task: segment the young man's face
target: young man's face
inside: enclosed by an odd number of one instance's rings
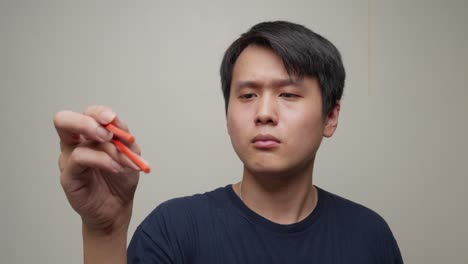
[[[339,103],[327,117],[324,123],[322,116],[322,101],[318,81],[314,78],[307,77],[292,83],[280,57],[268,48],[254,45],[250,45],[242,51],[234,66],[232,78],[227,118],[227,127],[234,149],[248,171],[257,174],[275,174],[282,175],[301,171],[311,167],[323,136],[330,137],[336,128],[339,109]]]

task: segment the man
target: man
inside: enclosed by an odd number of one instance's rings
[[[82,216],[85,263],[125,263],[125,258],[130,263],[393,263],[403,263],[397,243],[384,219],[370,209],[323,190],[312,183],[315,157],[323,137],[331,137],[337,127],[345,76],[340,54],[333,44],[321,36],[300,25],[282,21],[258,23],[233,43],[225,53],[220,70],[226,110],[228,132],[235,150],[244,165],[242,181],[203,194],[173,199],[159,205],[138,227],[126,252],[126,241],[134,194],[138,180],[138,168],[118,152],[109,141],[112,135],[100,128],[111,121],[125,130],[127,126],[109,109],[102,106],[91,106],[83,115],[67,111],[57,112],[54,121],[61,140],[62,152],[60,158],[61,182],[70,204]],[[132,144],[130,148],[139,154],[138,145]]]

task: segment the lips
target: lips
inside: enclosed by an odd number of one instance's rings
[[[256,136],[255,136],[253,140],[252,139],[252,143],[255,143],[257,141],[274,141],[278,143],[280,143],[280,140],[273,136],[269,134],[260,134]]]
[[[273,136],[269,134],[260,134],[256,136],[255,136],[251,143],[253,143],[255,147],[263,149],[268,149],[276,147],[280,144],[280,140]]]

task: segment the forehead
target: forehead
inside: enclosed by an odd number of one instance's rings
[[[251,45],[246,47],[239,56],[234,66],[231,82],[231,91],[239,90],[244,87],[255,88],[259,88],[265,86],[273,87],[274,88],[279,87],[292,86],[298,88],[302,88],[307,83],[308,79],[315,79],[307,76],[299,77],[288,74],[288,73],[281,58],[271,49],[267,47],[256,45]]]
[[[263,81],[275,79],[289,79],[289,76],[281,58],[271,49],[267,47],[256,45],[248,45],[241,53],[236,61],[233,69],[232,80],[241,80],[243,79]]]

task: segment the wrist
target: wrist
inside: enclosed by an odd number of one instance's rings
[[[91,225],[89,225],[83,222],[82,225],[82,233],[83,237],[89,237],[87,238],[106,240],[111,240],[119,237],[126,236],[128,228],[128,224],[118,226],[117,224],[113,224],[108,226],[103,227],[99,227]]]
[[[97,263],[102,264],[111,263],[115,264],[126,263],[127,257],[127,234],[130,221],[132,208],[128,207],[118,214],[118,217],[113,218],[112,222],[94,223],[87,222],[83,218],[82,227],[83,242],[84,264],[92,264]]]
[[[90,228],[84,224],[82,225],[83,245],[84,263],[89,264],[100,263],[126,263],[126,258],[127,236],[128,226],[117,229],[114,229],[111,233],[107,230],[96,229]]]
[[[126,233],[128,229],[131,218],[132,212],[132,208],[128,207],[121,210],[121,212],[117,213],[115,217],[108,217],[112,219],[104,221],[96,220],[91,221],[86,219],[82,217],[82,224],[83,232],[86,232],[87,235],[95,237],[103,237],[101,238],[109,237],[113,237],[117,236],[122,233]]]

